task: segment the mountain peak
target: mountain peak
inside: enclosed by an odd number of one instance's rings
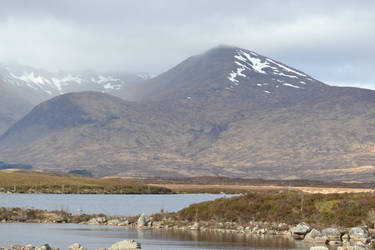
[[[273,59],[264,56],[252,51],[234,46],[223,45],[219,45],[201,54],[189,58],[179,64],[170,70],[151,80],[146,82],[140,91],[139,98],[144,100],[151,98],[155,100],[188,100],[191,102],[198,99],[205,100],[209,98],[218,98],[220,102],[224,99],[241,99],[245,101],[256,100],[265,103],[284,103],[297,102],[315,96],[313,92],[318,94],[326,85],[314,79],[307,74],[301,71]],[[271,96],[275,100],[270,100]]]
[[[242,77],[247,77],[241,72],[248,70],[252,71],[256,73],[265,74],[269,74],[278,76],[282,76],[292,78],[304,77],[308,77],[307,74],[293,68],[282,63],[262,55],[250,50],[238,47],[226,45],[218,45],[202,54],[201,56],[206,56],[210,57],[214,56],[225,55],[227,60],[231,60],[237,67],[230,73],[229,80],[233,82],[238,82],[236,78],[237,76]],[[310,76],[310,81],[315,81]]]

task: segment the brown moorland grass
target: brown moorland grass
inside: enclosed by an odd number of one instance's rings
[[[365,224],[372,227],[374,226],[374,222],[372,214],[375,210],[375,193],[369,193],[314,194],[292,191],[259,191],[249,193],[245,195],[229,198],[225,198],[194,204],[174,214],[176,218],[181,220],[198,221],[229,222],[246,223],[250,221],[263,221],[280,223],[295,224],[304,221],[316,227],[338,226],[349,227]]]
[[[156,186],[152,186],[115,179],[96,179],[87,177],[83,177],[75,175],[60,175],[52,173],[42,173],[31,171],[0,171],[0,191],[3,192],[26,193],[91,193],[120,194],[141,194],[148,193],[152,194],[161,193],[172,193],[172,191],[167,188]]]
[[[183,193],[200,193],[204,192],[213,193],[218,193],[222,192],[227,193],[243,193],[262,190],[286,190],[293,191],[293,190],[311,193],[347,193],[370,192],[375,192],[375,183],[365,183],[356,181],[347,182],[321,181],[315,180],[297,179],[293,180],[261,179],[235,178],[208,176],[203,176],[187,178],[165,178],[159,177],[147,178],[119,176],[116,177],[128,181],[144,184],[150,184],[169,188],[176,192]]]
[[[255,191],[266,191],[279,190],[302,191],[308,193],[320,193],[324,194],[339,193],[354,193],[371,192],[375,192],[375,189],[367,188],[356,188],[336,187],[338,188],[330,187],[320,187],[298,186],[293,186],[289,187],[285,186],[259,185],[221,185],[217,184],[213,185],[195,184],[149,184],[155,186],[161,186],[172,190],[178,193],[218,193],[222,192],[227,193],[243,193]]]

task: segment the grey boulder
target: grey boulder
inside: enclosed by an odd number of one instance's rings
[[[365,243],[365,244],[370,242],[371,238],[370,232],[369,231],[367,227],[354,227],[349,230],[349,235],[350,241],[356,241],[360,242]]]
[[[143,213],[138,219],[137,224],[138,227],[143,227],[148,225],[150,221],[150,220],[149,216],[148,216]]]
[[[141,244],[133,240],[124,240],[122,241],[117,242],[111,246],[108,250],[122,250],[137,249],[141,249]]]
[[[337,228],[331,227],[330,228],[326,228],[322,230],[322,235],[327,236],[330,241],[340,241],[341,239],[341,233]]]
[[[291,232],[293,237],[297,239],[303,239],[305,235],[311,231],[312,229],[309,225],[303,222],[301,223],[300,223],[296,226],[290,229],[290,233]]]
[[[69,250],[86,250],[88,249],[82,246],[78,243],[75,243],[73,244],[69,247]]]
[[[310,247],[310,250],[329,250],[329,248],[325,246],[314,246]]]

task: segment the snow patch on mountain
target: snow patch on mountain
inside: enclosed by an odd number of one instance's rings
[[[49,79],[39,75],[37,75],[33,72],[24,72],[24,73],[20,75],[15,75],[17,74],[10,73],[8,79],[11,79],[10,84],[18,86],[22,86],[22,82],[23,82],[29,87],[35,90],[40,90],[52,96],[52,92],[49,88],[53,87],[54,83]]]
[[[259,55],[253,52],[236,49],[234,57],[235,59],[234,63],[237,67],[231,71],[227,77],[229,81],[238,85],[241,78],[247,78],[249,73],[256,73],[266,75],[272,75],[284,77],[294,79],[306,79],[310,80],[312,78],[307,78],[307,75],[268,58]],[[283,86],[288,86],[287,84]],[[305,82],[302,83],[306,84]]]
[[[285,86],[296,88],[301,88],[301,87],[288,83],[283,83],[284,87]]]

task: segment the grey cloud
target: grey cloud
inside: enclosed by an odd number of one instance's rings
[[[375,24],[375,1],[370,0],[358,1],[334,0],[329,1],[285,0],[254,1],[244,0],[231,1],[217,0],[149,0],[145,1],[99,0],[70,0],[58,1],[36,0],[2,0],[0,11],[0,61],[9,60],[53,70],[89,69],[139,71],[155,74],[165,71],[190,55],[200,53],[219,44],[226,44],[244,47],[286,63],[315,77],[333,84],[365,85],[375,89],[375,79],[371,70],[375,65],[373,61],[375,51],[372,47],[375,42],[375,32],[372,31]]]

